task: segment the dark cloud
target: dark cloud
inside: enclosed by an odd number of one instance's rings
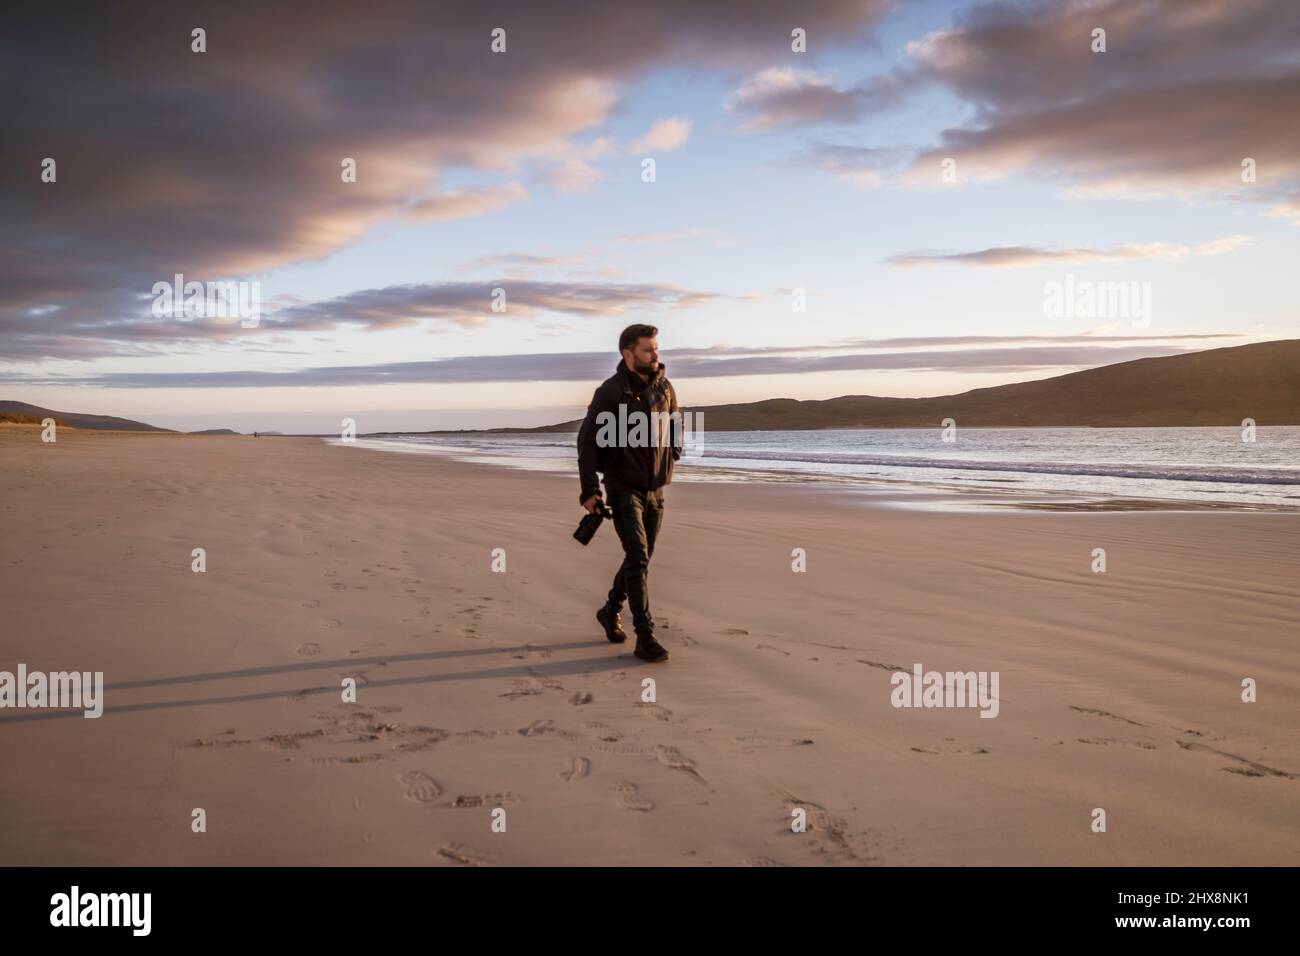
[[[1278,68],[1295,67],[1300,41],[1300,18],[1291,0],[1099,0],[1065,3],[1048,0],[1015,3],[998,0],[975,5],[960,17],[958,24],[908,44],[919,75],[949,87],[982,110],[993,113],[1032,112],[1079,103],[1126,90],[1174,87],[1212,77],[1268,76]],[[1106,53],[1093,53],[1093,33],[1098,28],[1106,30]]]
[[[842,87],[811,71],[784,67],[764,69],[742,84],[727,101],[728,108],[746,117],[742,128],[754,133],[794,126],[827,123],[852,123],[865,115],[896,103],[901,93],[901,85],[893,76],[885,75],[861,85]]]
[[[938,83],[975,108],[970,123],[944,132],[939,145],[918,157],[916,174],[929,178],[941,157],[957,158],[960,178],[998,177],[1024,169],[1075,181],[1094,190],[1133,195],[1247,192],[1240,179],[1240,162],[1249,156],[1259,163],[1254,198],[1294,196],[1300,163],[1300,5],[1290,0],[1102,0],[1090,3],[980,4],[955,25],[909,45],[914,65],[908,84]],[[1092,52],[1092,30],[1106,29],[1106,53]]]
[[[100,324],[140,317],[140,292],[176,272],[200,281],[255,274],[287,263],[321,258],[355,241],[380,222],[408,217],[466,215],[522,199],[522,189],[501,181],[457,194],[437,193],[440,172],[453,166],[500,174],[519,166],[558,175],[571,163],[570,138],[603,124],[624,85],[655,66],[757,69],[787,48],[793,8],[776,0],[664,0],[650,4],[594,4],[579,0],[504,3],[373,0],[362,5],[323,2],[233,3],[30,4],[8,11],[0,42],[0,83],[7,92],[0,171],[0,353],[9,358],[76,353],[69,341]],[[822,0],[797,6],[797,21],[829,46],[862,43],[888,0]],[[48,352],[8,336],[28,318],[39,318]],[[192,53],[190,34],[195,25],[207,30],[207,53]],[[40,182],[41,162],[46,156],[57,160],[57,183]],[[491,53],[490,32],[507,29],[507,53]],[[341,160],[357,160],[357,182],[341,182]]]
[[[509,280],[494,282],[416,284],[361,291],[327,301],[284,309],[271,315],[265,324],[272,330],[298,331],[347,323],[378,329],[407,326],[431,319],[462,326],[479,325],[494,317],[526,317],[545,312],[582,316],[608,316],[628,309],[687,308],[705,304],[718,297],[714,294],[651,284],[586,284]],[[504,312],[493,313],[493,289],[503,290]]]
[[[423,325],[430,331],[481,325],[493,318],[529,318],[548,313],[582,317],[616,316],[630,309],[648,311],[693,308],[720,298],[717,294],[664,285],[642,284],[551,282],[500,279],[494,281],[412,284],[365,290],[318,302],[288,305],[262,314],[257,326],[258,333],[327,332],[349,326],[375,331]],[[76,319],[65,317],[61,333],[50,334],[48,316],[0,316],[0,353],[8,358],[50,356],[85,359],[113,355],[148,354],[159,346],[181,347],[234,341],[249,335],[237,318],[160,318],[95,321],[84,314]],[[493,312],[494,292],[502,289],[503,312]]]

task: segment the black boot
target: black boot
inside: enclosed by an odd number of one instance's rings
[[[620,615],[612,610],[606,605],[597,611],[596,618],[603,628],[607,639],[612,643],[624,643],[628,637],[621,627]]]
[[[656,663],[667,661],[670,655],[666,648],[656,641],[653,635],[644,635],[638,634],[634,654],[638,658],[651,663]]]

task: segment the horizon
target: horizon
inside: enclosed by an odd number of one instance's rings
[[[574,417],[543,421],[536,424],[481,425],[467,428],[436,427],[424,428],[378,428],[357,431],[360,436],[384,434],[411,434],[443,432],[524,431],[577,423],[586,409],[582,406],[573,406]],[[144,424],[179,432],[232,431],[243,434],[258,433],[291,437],[328,437],[339,430],[332,427],[317,431],[286,431],[280,428],[251,427],[244,429],[212,424],[205,429],[170,429],[157,423],[132,420],[137,424]],[[987,385],[961,392],[944,395],[902,397],[859,394],[834,395],[824,399],[798,399],[785,396],[773,396],[750,403],[729,403],[737,406],[775,401],[816,402],[853,398],[864,399],[885,399],[902,398],[921,401],[946,398],[959,399],[975,391],[986,390]],[[1019,425],[966,425],[965,428],[1050,428],[1054,429],[1075,427],[1086,428],[1126,427],[1236,427],[1230,426],[1185,425],[1147,426],[1119,425],[1112,426],[1091,424],[1069,425]],[[1149,360],[1139,358],[1067,372],[1038,379],[1026,379],[1024,383],[1049,381],[1099,369]],[[98,415],[104,413],[79,409],[44,409],[57,413]],[[1248,344],[1255,345],[1282,344],[1286,342],[1300,342],[1300,339],[1284,339]],[[1203,353],[1236,349],[1239,345],[1196,350]],[[408,410],[391,413],[396,415],[413,416],[425,414]],[[882,425],[878,426],[862,426],[866,431],[876,427],[890,429],[909,426]],[[539,408],[531,411],[535,416],[545,417],[549,409]],[[830,425],[822,427],[832,429],[846,429],[852,426]],[[691,406],[683,405],[683,409],[717,407],[713,406]],[[373,415],[377,420],[386,414],[382,411]],[[1178,356],[1156,356],[1152,358],[1173,358]],[[468,410],[472,415],[477,410]]]
[[[646,11],[634,32],[617,11],[505,4],[445,21],[436,12],[385,4],[342,38],[331,17],[297,9],[67,13],[41,10],[2,38],[19,92],[4,178],[6,256],[0,259],[0,385],[8,398],[42,407],[122,417],[180,430],[328,432],[346,415],[364,432],[529,427],[574,419],[617,361],[617,332],[634,321],[653,324],[684,407],[848,396],[934,397],[1047,378],[1120,362],[1298,337],[1293,262],[1300,251],[1300,87],[1295,82],[1300,13],[1280,0],[1250,6],[960,3],[943,6],[831,0],[799,9]],[[188,299],[195,281],[205,307],[187,313],[165,285]],[[571,28],[577,22],[601,42],[574,49]],[[149,141],[154,128],[169,128],[166,150]]]

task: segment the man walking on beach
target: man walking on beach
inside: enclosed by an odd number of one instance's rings
[[[596,615],[609,641],[620,644],[626,640],[619,614],[624,600],[628,601],[637,638],[634,655],[651,663],[666,661],[670,653],[655,640],[648,590],[648,566],[664,516],[664,485],[670,483],[674,465],[682,451],[679,409],[675,393],[658,358],[657,327],[639,324],[629,326],[620,334],[619,347],[622,358],[613,375],[597,388],[577,437],[581,505],[591,514],[602,506],[598,471],[604,476],[605,490],[625,556],[605,602]]]

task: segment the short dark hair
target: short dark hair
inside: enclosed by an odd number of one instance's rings
[[[643,324],[633,324],[623,330],[619,339],[619,348],[620,354],[623,350],[634,348],[636,344],[641,338],[656,337],[659,330],[654,326]]]

